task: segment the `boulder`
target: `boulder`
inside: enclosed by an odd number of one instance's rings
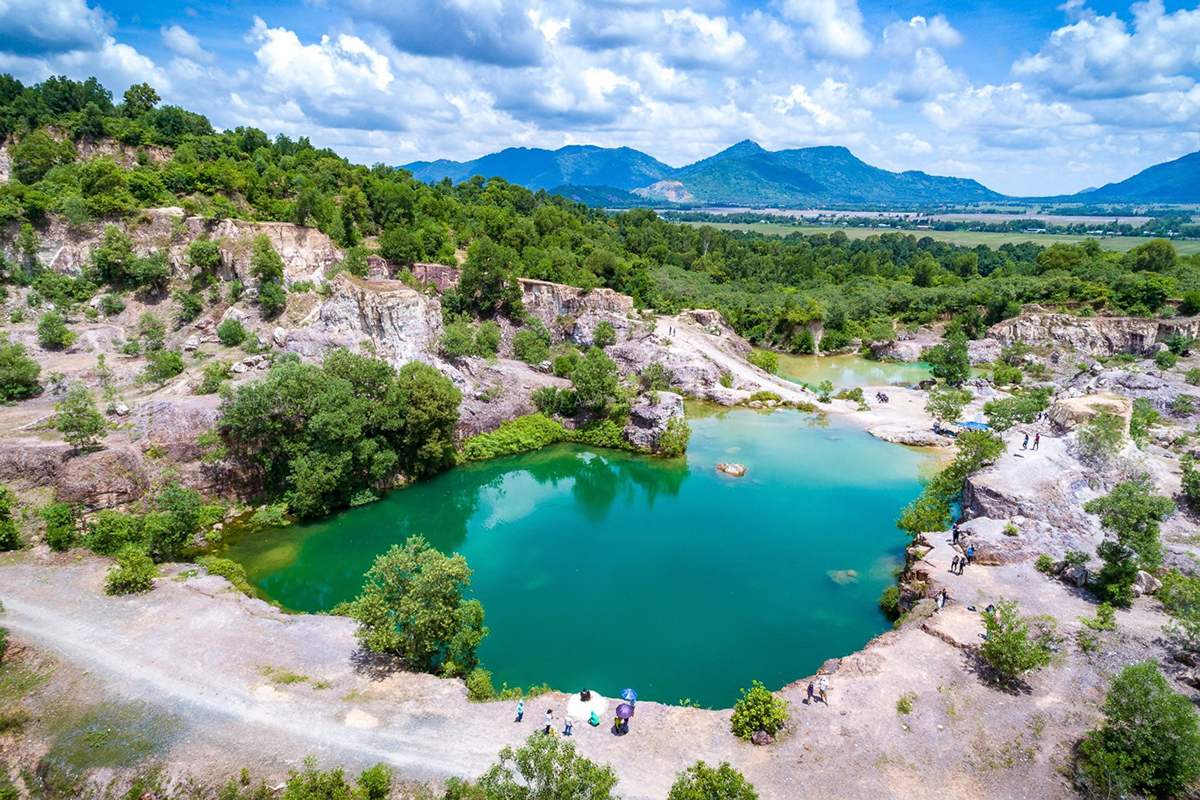
[[[1002,347],[1001,343],[995,339],[986,338],[984,339],[968,341],[968,355],[971,365],[977,365],[994,362],[1000,358]]]
[[[744,465],[735,463],[720,463],[715,466],[718,471],[733,477],[742,477],[746,474],[747,469]]]
[[[1061,576],[1062,580],[1073,585],[1081,588],[1087,585],[1090,581],[1090,572],[1086,567],[1077,565],[1068,567],[1062,571]]]
[[[624,437],[638,449],[650,451],[657,450],[662,435],[671,419],[684,416],[683,398],[679,395],[671,392],[655,392],[639,397],[630,410],[630,419],[624,430]]]
[[[200,339],[198,335],[194,334],[187,337],[187,339],[183,342],[182,347],[183,350],[189,352],[197,350],[200,345]]]
[[[915,362],[920,360],[922,352],[926,347],[931,346],[934,342],[910,340],[896,340],[892,341],[872,342],[869,346],[872,358],[884,361]]]
[[[1060,432],[1070,431],[1089,421],[1098,414],[1105,411],[1117,414],[1124,422],[1124,428],[1127,432],[1132,412],[1132,399],[1111,393],[1105,392],[1055,400],[1049,411],[1049,417],[1051,421]]]
[[[751,740],[752,744],[759,746],[765,746],[773,743],[774,739],[770,734],[763,730],[759,730],[752,735]]]
[[[1132,588],[1133,595],[1136,597],[1155,594],[1162,586],[1162,582],[1155,577],[1144,571],[1139,570],[1136,575]]]

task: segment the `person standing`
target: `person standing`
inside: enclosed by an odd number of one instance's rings
[[[1035,436],[1032,449],[1036,452],[1039,448],[1040,444],[1040,433],[1036,433]]]
[[[821,700],[824,704],[828,705],[828,697],[827,693],[829,689],[829,682],[827,676],[822,675],[819,679],[818,684],[818,689]]]
[[[574,721],[572,717],[568,715],[565,719],[563,735],[568,737],[572,736]]]
[[[951,574],[958,574],[959,556],[955,555],[952,560],[950,568]]]
[[[524,710],[524,704],[523,699],[518,699],[516,709],[516,715],[515,722],[520,724],[523,720]]]
[[[966,559],[968,564],[973,564],[973,560],[975,555],[975,550],[973,545],[969,545],[966,551]]]
[[[1023,450],[1027,450],[1029,445],[1030,439],[1029,432],[1025,432],[1022,447]]]
[[[548,709],[546,710],[544,720],[544,734],[549,735],[552,731],[554,718],[552,710]]]
[[[807,695],[805,703],[810,705],[814,703],[815,699],[815,688],[814,684],[811,680],[807,687]]]

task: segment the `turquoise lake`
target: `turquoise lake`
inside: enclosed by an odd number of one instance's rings
[[[326,520],[242,537],[224,554],[246,565],[251,580],[265,596],[294,611],[320,611],[355,596],[375,555],[419,532],[445,552],[462,552],[475,572],[470,593],[484,603],[490,633],[479,654],[497,686],[545,684],[570,692],[589,687],[609,696],[630,685],[645,699],[727,707],[754,678],[774,688],[813,672],[824,660],[854,651],[889,626],[875,603],[901,561],[905,538],[893,525],[899,509],[920,492],[921,477],[935,465],[926,453],[882,442],[846,422],[788,411],[733,410],[689,416],[693,434],[687,458],[672,461],[566,445],[459,468]],[[749,473],[739,480],[716,472],[717,462],[743,462]]]

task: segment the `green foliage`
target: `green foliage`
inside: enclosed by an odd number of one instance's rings
[[[1097,552],[1102,562],[1102,567],[1095,577],[1092,588],[1102,600],[1118,607],[1127,608],[1132,604],[1133,596],[1132,588],[1138,571],[1138,564],[1135,550],[1108,538],[1097,547]]]
[[[616,339],[616,335],[615,330],[611,323],[605,320],[597,324],[594,332],[592,344],[597,347],[605,348],[615,343]]]
[[[998,362],[993,367],[993,382],[998,386],[1008,386],[1020,384],[1023,378],[1023,374],[1020,368],[1003,363]]]
[[[150,352],[162,349],[165,343],[166,329],[165,324],[157,316],[150,312],[146,312],[140,317],[138,326],[139,336],[145,351]]]
[[[893,621],[897,620],[901,615],[900,598],[900,591],[897,585],[889,585],[883,590],[878,601],[879,608],[889,620]]]
[[[573,390],[545,386],[534,390],[531,396],[534,405],[544,414],[566,417],[574,417],[578,410],[578,398]]]
[[[104,417],[97,409],[91,393],[83,384],[73,384],[68,390],[64,399],[55,405],[54,427],[63,435],[64,440],[77,449],[85,450],[96,447],[102,439],[107,430],[107,422]]]
[[[536,365],[549,359],[549,352],[550,336],[544,327],[539,324],[518,330],[513,337],[512,344],[514,356],[525,363]]]
[[[1181,302],[1179,308],[1179,312],[1183,315],[1188,316],[1200,314],[1200,290],[1191,290],[1183,293]]]
[[[301,516],[319,515],[345,506],[358,491],[387,483],[399,474],[414,478],[427,477],[455,463],[454,434],[461,394],[441,372],[421,362],[409,362],[397,371],[383,361],[339,350],[329,353],[320,367],[286,358],[272,367],[265,378],[241,386],[223,405],[219,430],[231,456],[261,470],[267,489],[281,493],[290,508]]]
[[[984,413],[990,425],[997,430],[1006,431],[1018,423],[1031,424],[1048,407],[1052,391],[1049,387],[1030,390],[1026,390],[1009,398],[989,401],[984,405]]]
[[[1125,422],[1121,417],[1110,411],[1101,411],[1078,430],[1077,439],[1080,455],[1082,459],[1094,465],[1103,467],[1109,463],[1123,447],[1125,436]]]
[[[387,800],[391,793],[391,773],[384,765],[378,764],[362,772],[352,787],[341,768],[324,771],[317,769],[315,758],[305,759],[303,770],[290,773],[279,800]],[[249,800],[259,800],[257,794]],[[235,800],[241,796],[235,794]]]
[[[973,396],[970,391],[946,386],[939,385],[930,390],[925,408],[926,412],[942,423],[955,423],[961,418],[963,408],[970,402]]]
[[[153,588],[153,581],[156,575],[156,568],[148,553],[141,546],[130,544],[121,548],[115,555],[116,565],[109,570],[105,577],[105,590],[107,594],[113,595],[137,593],[148,591]]]
[[[218,339],[222,345],[229,347],[234,347],[239,345],[246,339],[247,333],[242,323],[238,320],[231,317],[224,320],[217,328],[217,333]]]
[[[1038,571],[1049,574],[1052,570],[1054,565],[1054,559],[1048,554],[1042,552],[1035,561],[1035,567]]]
[[[908,715],[912,713],[914,703],[916,699],[915,693],[910,692],[906,692],[899,697],[896,702],[896,711],[898,715]]]
[[[819,383],[815,389],[818,396],[818,401],[822,403],[830,403],[834,387],[832,381],[828,380],[824,380]]]
[[[1080,622],[1086,627],[1092,630],[1101,631],[1111,631],[1116,629],[1115,610],[1113,605],[1106,602],[1102,602],[1097,607],[1095,617],[1080,617]]]
[[[960,385],[970,377],[970,366],[966,336],[960,332],[949,333],[943,343],[926,349],[923,354],[923,360],[930,364],[933,377],[953,386]]]
[[[769,373],[774,374],[778,372],[778,357],[776,353],[766,350],[761,350],[755,349],[747,357],[747,361],[753,365]]]
[[[487,702],[496,698],[496,693],[493,685],[491,672],[477,666],[467,675],[465,682],[469,699],[473,702]]]
[[[216,394],[227,381],[231,379],[232,375],[230,366],[225,362],[215,360],[206,363],[203,369],[201,382],[194,388],[193,393],[199,395]]]
[[[99,308],[102,314],[108,317],[116,316],[122,312],[126,306],[125,302],[120,295],[109,293],[102,296],[100,301]]]
[[[148,362],[143,374],[146,380],[158,384],[162,384],[183,372],[184,364],[181,352],[161,349],[150,352],[147,358]]]
[[[516,800],[523,798],[542,800],[614,800],[613,789],[618,780],[611,766],[602,766],[578,754],[572,741],[554,736],[534,734],[519,748],[505,747],[500,751],[498,759],[473,785],[453,780],[446,797],[456,800]]]
[[[1174,691],[1153,660],[1125,667],[1113,682],[1103,706],[1104,719],[1100,726],[1085,736],[1078,749],[1077,780],[1087,796],[1097,798],[1112,798],[1133,796],[1160,797],[1184,796],[1200,776],[1200,719],[1190,700]]]
[[[1088,502],[1084,507],[1088,513],[1097,514],[1104,529],[1115,536],[1118,543],[1137,552],[1139,567],[1146,570],[1156,570],[1162,563],[1162,550],[1159,532],[1159,523],[1173,513],[1175,508],[1171,499],[1156,494],[1148,478],[1144,477],[1125,481],[1116,485],[1108,495]]]
[[[89,519],[87,531],[84,537],[85,546],[97,553],[104,555],[113,555],[128,544],[142,544],[142,522],[139,516],[104,508]]]
[[[1176,416],[1190,416],[1196,410],[1196,398],[1191,395],[1180,394],[1173,398],[1169,406],[1170,412]]]
[[[9,341],[7,335],[0,335],[0,401],[21,400],[38,394],[42,389],[39,382],[40,366],[35,360],[28,356],[24,345]]]
[[[483,460],[537,450],[543,447],[568,440],[569,436],[562,424],[539,413],[527,415],[503,422],[498,429],[470,437],[463,444],[463,457],[469,461]]]
[[[1137,398],[1133,401],[1131,418],[1129,428],[1130,437],[1140,446],[1144,446],[1148,439],[1149,429],[1154,426],[1160,424],[1161,416],[1147,398]]]
[[[665,457],[678,457],[684,455],[687,449],[691,431],[686,419],[677,416],[670,419],[659,438],[658,445],[658,453]]]
[[[476,355],[476,332],[468,319],[460,318],[446,324],[439,345],[440,352],[447,358],[455,360],[470,356]]]
[[[992,613],[984,613],[985,638],[979,653],[1001,683],[1014,683],[1026,672],[1046,666],[1050,663],[1050,651],[1043,638],[1031,636],[1029,621],[1021,617],[1016,603],[1011,601],[999,601]]]
[[[741,773],[725,762],[714,768],[702,761],[698,762],[680,773],[668,793],[667,800],[757,800],[758,794]]]
[[[258,234],[252,241],[252,245],[250,267],[251,273],[255,279],[261,283],[282,283],[284,276],[284,264],[282,259],[275,250],[267,234]]]
[[[1177,354],[1168,350],[1164,350],[1156,353],[1154,360],[1157,367],[1161,370],[1165,371],[1174,368],[1178,362],[1179,358]]]
[[[253,596],[254,592],[252,585],[249,583],[245,569],[242,565],[228,559],[210,555],[205,555],[197,558],[195,562],[210,574],[217,575],[225,578],[239,591],[247,595]]]
[[[552,370],[555,375],[559,377],[569,378],[578,364],[581,358],[581,354],[575,347],[571,347],[564,352],[554,357],[552,361]]]
[[[189,265],[196,273],[197,282],[202,286],[213,279],[222,264],[221,252],[218,243],[206,237],[199,237],[191,241],[188,247],[186,258]]]
[[[43,520],[46,527],[44,539],[47,545],[56,552],[63,552],[74,546],[77,538],[76,508],[67,502],[56,501],[48,504],[40,510],[39,514]]]
[[[475,332],[474,343],[474,349],[476,354],[482,357],[494,357],[498,351],[501,339],[501,330],[495,321],[487,320],[479,325]]]
[[[757,732],[761,730],[773,736],[785,725],[789,716],[788,703],[767,690],[761,682],[754,680],[749,690],[741,688],[739,698],[735,704],[731,720],[732,732],[739,738],[747,741]]]
[[[520,290],[516,281],[515,266],[521,261],[516,251],[485,236],[472,244],[468,250],[458,288],[458,292],[465,310],[483,316],[489,316],[499,311],[514,315],[521,311]]]
[[[571,381],[581,407],[598,412],[604,412],[619,395],[618,375],[616,365],[603,351],[596,347],[591,347],[584,355],[572,373]]]
[[[200,315],[203,309],[203,301],[200,295],[195,292],[178,290],[172,295],[178,306],[177,313],[177,322],[181,326],[194,320]]]
[[[463,599],[463,592],[470,585],[471,571],[462,555],[446,556],[435,549],[421,536],[412,536],[401,546],[395,545],[377,558],[366,575],[362,593],[345,609],[359,624],[358,635],[363,646],[372,652],[399,656],[412,668],[452,675],[468,674],[477,664],[475,649],[489,631],[484,627],[482,606],[477,601]]]
[[[1162,603],[1164,610],[1174,619],[1165,628],[1166,632],[1187,649],[1194,651],[1200,650],[1200,577],[1185,575],[1173,569],[1162,577],[1162,586],[1156,594],[1156,598]]]
[[[14,517],[14,512],[17,502],[15,494],[8,487],[0,485],[0,551],[14,550],[23,546],[19,528]]]
[[[63,349],[71,345],[75,340],[75,334],[67,328],[65,317],[56,311],[48,311],[40,317],[37,327],[38,340],[42,347],[53,350]]]
[[[906,506],[897,522],[897,526],[914,537],[923,532],[943,530],[949,525],[951,516],[951,504],[958,496],[967,477],[984,465],[995,460],[1004,450],[1003,440],[989,431],[969,430],[959,433],[955,441],[957,452],[955,459],[925,486],[920,496]]]
[[[1194,511],[1200,511],[1200,470],[1196,466],[1195,459],[1191,457],[1184,457],[1181,462],[1182,473],[1181,478],[1181,487],[1184,500],[1188,507]]]
[[[286,292],[280,283],[274,282],[267,282],[259,284],[258,303],[263,315],[268,319],[276,317],[285,309],[287,301]]]

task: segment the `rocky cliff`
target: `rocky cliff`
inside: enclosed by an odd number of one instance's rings
[[[1177,334],[1192,337],[1200,336],[1200,317],[1161,320],[1133,317],[1084,317],[1048,312],[1034,308],[1017,317],[995,324],[989,331],[989,337],[997,340],[1006,346],[1018,341],[1032,346],[1049,345],[1098,356],[1128,353],[1141,355],[1152,354],[1160,343]]]

